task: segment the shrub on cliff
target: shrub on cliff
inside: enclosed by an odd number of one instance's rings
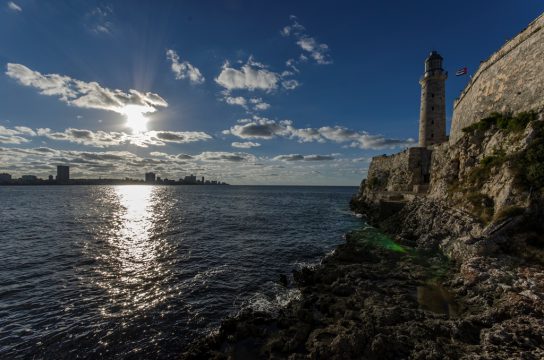
[[[514,116],[510,113],[504,113],[494,112],[489,115],[478,122],[464,128],[461,130],[465,133],[483,132],[495,127],[506,132],[519,132],[524,130],[529,122],[534,121],[538,119],[538,114],[532,110],[528,112],[523,112],[519,113]]]

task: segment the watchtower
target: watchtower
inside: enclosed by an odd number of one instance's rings
[[[436,51],[432,51],[425,61],[425,74],[420,78],[421,92],[421,100],[419,130],[419,147],[427,147],[434,144],[438,144],[447,141],[446,132],[445,99],[445,81],[448,75],[442,67],[443,59]]]

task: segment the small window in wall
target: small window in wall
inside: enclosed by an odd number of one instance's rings
[[[434,120],[431,120],[431,124],[434,125]]]
[[[434,134],[432,132],[431,134],[431,138],[434,138]]]
[[[434,111],[434,107],[433,105],[431,109]]]
[[[433,94],[432,92],[431,97],[434,98],[434,93]]]

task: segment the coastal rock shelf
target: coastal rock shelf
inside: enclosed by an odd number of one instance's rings
[[[345,244],[340,246],[315,269],[305,269],[294,275],[302,294],[301,299],[291,303],[275,317],[265,313],[246,312],[235,318],[225,321],[217,333],[195,344],[183,355],[183,359],[253,359],[257,358],[278,359],[395,359],[402,358],[429,359],[460,358],[470,355],[474,358],[539,358],[543,356],[544,307],[538,295],[532,292],[530,282],[514,279],[522,273],[533,278],[544,276],[544,271],[529,266],[516,268],[513,264],[503,273],[484,273],[493,261],[503,266],[507,263],[496,260],[477,258],[463,267],[459,274],[440,253],[419,251],[398,244],[374,229],[366,229],[349,235]],[[507,272],[508,278],[494,278]]]

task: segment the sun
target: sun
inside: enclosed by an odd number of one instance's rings
[[[126,116],[126,126],[130,128],[134,132],[139,133],[147,131],[147,126],[148,118],[143,115],[148,112],[146,108],[138,105],[127,105],[122,109],[122,113]]]

